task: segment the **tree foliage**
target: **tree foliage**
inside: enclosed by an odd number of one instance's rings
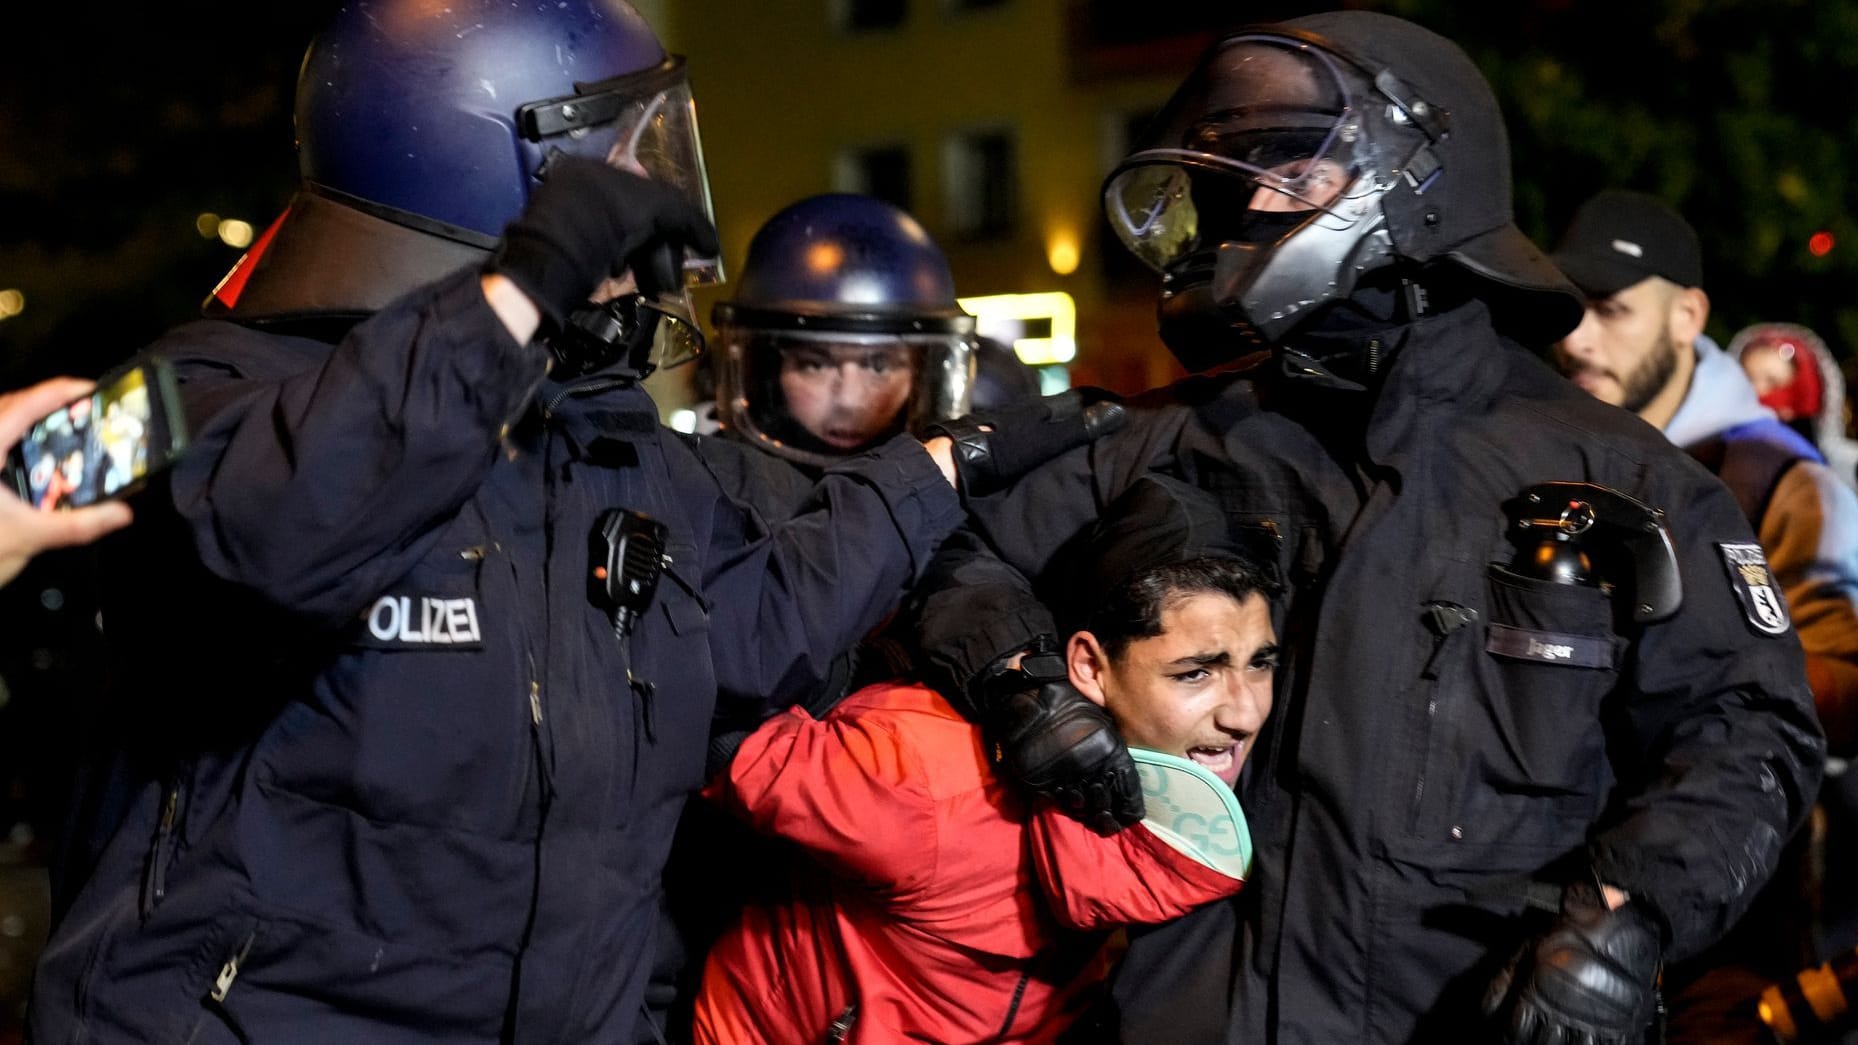
[[[1605,187],[1625,187],[1656,194],[1679,209],[1700,232],[1713,311],[1710,330],[1722,339],[1748,323],[1771,320],[1802,321],[1820,331],[1843,358],[1851,359],[1858,337],[1858,224],[1852,219],[1858,199],[1852,148],[1858,141],[1858,108],[1851,105],[1858,66],[1858,3],[1844,0],[1645,0],[1633,3],[1547,0],[1530,5],[1470,5],[1443,0],[1391,0],[1378,8],[1413,19],[1460,41],[1492,80],[1510,124],[1517,177],[1517,209],[1525,230],[1550,247],[1582,199]],[[1808,241],[1819,231],[1830,232],[1835,245],[1824,257],[1811,254]]]

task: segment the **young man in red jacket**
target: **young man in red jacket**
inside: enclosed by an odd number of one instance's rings
[[[1137,827],[1104,838],[1050,806],[1029,804],[991,772],[988,739],[939,694],[919,684],[887,683],[856,692],[820,720],[794,708],[751,734],[708,794],[760,830],[794,843],[799,863],[790,895],[749,908],[711,951],[696,1009],[697,1043],[936,1040],[942,1042],[1051,1042],[1078,1017],[1103,970],[1096,957],[1108,929],[1164,921],[1239,890],[1250,859],[1250,840],[1233,791],[1251,742],[1270,710],[1277,653],[1269,599],[1275,587],[1254,561],[1242,556],[1210,496],[1170,479],[1149,476],[1118,500],[1094,530],[1068,601],[1081,619],[1062,656],[1073,685],[1108,711],[1135,754],[1149,813]]]

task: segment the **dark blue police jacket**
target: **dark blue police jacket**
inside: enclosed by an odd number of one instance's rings
[[[508,338],[470,273],[408,295],[333,345],[210,321],[179,328],[154,348],[177,363],[196,440],[167,489],[115,554],[107,621],[125,699],[111,712],[116,790],[132,784],[128,802],[87,807],[105,827],[38,968],[30,1017],[34,1041],[515,1042],[623,1040],[638,1017],[654,928],[659,874],[684,797],[697,786],[717,693],[736,699],[797,694],[886,612],[961,515],[959,502],[922,449],[902,440],[828,473],[806,511],[771,526],[726,497],[684,444],[666,437],[644,392],[596,377],[565,386],[544,381],[544,352]],[[601,510],[639,509],[668,524],[671,566],[627,641],[589,597],[589,537]]]

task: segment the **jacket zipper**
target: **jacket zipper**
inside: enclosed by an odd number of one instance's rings
[[[528,674],[527,700],[530,735],[537,760],[538,780],[546,796],[552,778],[552,770],[547,761],[547,745],[544,733],[544,713],[539,674],[534,657],[533,642],[526,621],[519,613],[517,619],[518,632],[521,640]],[[513,554],[505,554],[501,557],[507,563],[512,583],[512,596],[519,599],[522,591],[521,577]],[[464,551],[465,557],[486,558],[491,550],[502,551],[500,542],[493,540],[487,548],[481,545]]]
[[[545,420],[552,419],[554,410],[569,397],[596,393],[629,384],[628,380],[615,377],[590,377],[565,385],[543,402],[542,411]]]
[[[152,838],[144,872],[140,901],[140,915],[147,919],[159,901],[165,897],[166,885],[166,874],[171,857],[181,798],[181,786],[177,775],[165,792],[157,828]]]
[[[1436,730],[1439,707],[1439,690],[1437,684],[1440,662],[1451,637],[1479,619],[1477,610],[1451,602],[1433,601],[1425,604],[1425,624],[1434,637],[1432,650],[1421,670],[1422,689],[1426,697],[1425,720],[1420,735],[1418,766],[1408,824],[1409,832],[1419,830],[1433,736]]]
[[[216,1003],[224,1002],[255,940],[255,933],[248,933],[236,954],[225,962],[216,977],[214,985],[209,994],[209,998]]]
[[[1033,973],[1033,969],[1040,957],[1035,956],[1024,969],[1015,988],[1007,1013],[1000,1027],[991,1040],[996,1042],[1005,1040],[1011,1030],[1023,1001],[1024,994],[1028,986]]]
[[[828,1026],[824,1040],[827,1045],[841,1045],[848,1040],[857,1020],[858,1005],[853,1001]]]
[[[255,942],[256,934],[256,929],[246,935],[237,952],[224,963],[215,978],[206,999],[222,1018],[226,1026],[241,1043],[249,1043],[253,1040],[237,1018],[224,1004]],[[209,1017],[203,1011],[186,1041],[190,1045],[197,1040]]]

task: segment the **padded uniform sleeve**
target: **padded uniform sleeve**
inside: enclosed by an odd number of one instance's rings
[[[726,699],[789,703],[826,677],[831,662],[895,609],[942,542],[964,520],[960,500],[921,445],[901,435],[878,450],[829,469],[805,503],[789,517],[765,519],[729,497],[718,494],[703,589],[712,599],[712,632],[743,640],[715,643],[717,678]]]
[[[434,529],[470,497],[494,463],[503,428],[521,413],[547,369],[545,352],[514,342],[485,301],[473,271],[406,295],[326,350],[307,340],[274,337],[225,323],[202,323],[179,329],[151,350],[175,363],[193,440],[171,473],[172,504],[190,528],[199,557],[211,572],[294,614],[328,626],[344,622],[425,554]]]
[[[1665,919],[1671,935],[1668,957],[1683,958],[1716,939],[1741,916],[1776,865],[1783,841],[1802,823],[1817,792],[1824,762],[1824,743],[1805,678],[1799,643],[1790,629],[1774,636],[1760,629],[1736,589],[1723,545],[1753,545],[1756,540],[1727,490],[1698,467],[1650,492],[1647,502],[1663,506],[1670,521],[1684,586],[1684,606],[1673,618],[1646,627],[1629,652],[1622,676],[1630,694],[1623,710],[1640,750],[1622,765],[1618,813],[1590,844],[1590,858],[1601,879],[1643,899]]]

